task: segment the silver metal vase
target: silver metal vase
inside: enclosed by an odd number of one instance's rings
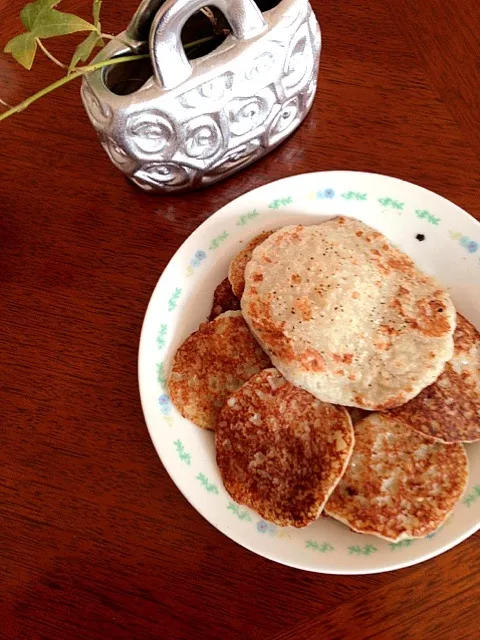
[[[141,50],[149,29],[149,48],[154,74],[142,87],[127,95],[118,95],[108,88],[107,77],[110,67],[93,72],[83,79],[82,97],[85,108],[111,161],[142,189],[152,192],[175,192],[211,184],[232,174],[268,153],[296,129],[308,113],[316,91],[321,42],[320,28],[308,0],[282,0],[272,9],[262,14],[254,0],[209,0],[207,4],[217,6],[229,22],[232,32],[219,47],[203,57],[189,62],[181,42],[181,31],[188,18],[206,4],[205,0],[143,0],[126,31],[102,49],[95,62]]]

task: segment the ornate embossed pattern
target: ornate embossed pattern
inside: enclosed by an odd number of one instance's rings
[[[131,178],[137,185],[148,191],[160,190],[165,191],[170,191],[177,190],[191,186],[193,180],[192,171],[186,167],[174,162],[166,162],[164,163],[154,163],[145,165],[140,169],[135,172]]]
[[[179,103],[184,107],[191,109],[198,109],[199,105],[203,103],[210,105],[211,101],[223,99],[227,91],[232,88],[233,80],[233,73],[227,72],[200,85],[196,88],[185,93],[179,96]]]
[[[109,105],[100,101],[98,97],[95,95],[87,81],[84,81],[82,85],[81,96],[86,110],[94,127],[98,130],[103,130],[103,127],[108,126],[112,119],[112,111]]]
[[[130,138],[139,158],[145,157],[150,160],[153,155],[156,159],[168,160],[174,155],[176,147],[176,136],[173,124],[161,111],[157,110],[146,111],[135,114],[128,119],[127,131]]]
[[[230,133],[232,137],[245,135],[250,133],[262,125],[268,118],[275,102],[275,95],[271,89],[267,89],[256,95],[246,98],[234,98],[227,106]]]
[[[210,115],[203,115],[188,122],[186,126],[186,131],[184,147],[186,155],[192,158],[207,159],[215,155],[223,144],[223,137],[219,126],[215,120]]]
[[[99,134],[100,141],[107,154],[113,163],[119,167],[124,171],[127,172],[135,167],[135,161],[127,154],[125,150],[121,148],[114,139],[107,135]]]
[[[213,183],[239,170],[267,153],[295,130],[305,117],[311,107],[316,90],[321,39],[318,23],[307,0],[284,0],[269,12],[269,30],[251,41],[237,41],[223,51],[210,54],[210,59],[195,61],[191,79],[174,90],[162,91],[154,81],[148,90],[142,89],[130,96],[117,96],[107,90],[100,75],[93,73],[83,83],[82,94],[85,107],[112,162],[144,190],[163,192],[179,191]],[[215,63],[219,69],[215,75]]]

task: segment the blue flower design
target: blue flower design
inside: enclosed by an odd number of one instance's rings
[[[317,199],[330,199],[334,198],[335,194],[335,191],[330,188],[323,191],[317,191],[316,195]]]
[[[478,243],[474,241],[470,241],[467,246],[468,251],[471,253],[475,253],[478,249]]]
[[[479,243],[470,239],[469,237],[465,236],[461,236],[459,239],[460,244],[470,253],[476,253],[479,247]]]
[[[170,412],[170,400],[168,395],[167,394],[163,394],[158,398],[158,402],[160,406],[161,411],[163,415],[168,415]]]
[[[257,524],[257,529],[261,534],[266,533],[269,527],[268,523],[267,523],[263,520],[259,520],[259,521]]]
[[[194,256],[191,261],[191,267],[197,268],[205,260],[207,256],[206,252],[202,250],[198,250],[194,255]]]

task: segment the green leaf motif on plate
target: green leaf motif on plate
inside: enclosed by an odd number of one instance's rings
[[[185,451],[183,443],[178,439],[173,443],[176,449],[178,455],[181,461],[185,462],[189,467],[191,463],[191,455]]]
[[[243,215],[237,220],[236,226],[244,226],[248,224],[250,220],[255,219],[259,215],[258,211],[255,209]]]
[[[463,498],[463,502],[468,508],[478,500],[480,499],[480,485],[475,485],[472,492]]]
[[[228,238],[229,234],[225,231],[223,233],[216,237],[212,240],[210,245],[209,248],[210,251],[215,250]]]
[[[251,517],[247,510],[242,510],[239,506],[239,505],[231,501],[228,506],[227,509],[231,511],[236,515],[239,520],[244,521],[251,522]]]
[[[367,194],[365,193],[357,192],[353,191],[349,191],[342,194],[340,196],[346,200],[348,200],[367,201]]]
[[[407,539],[407,540],[400,541],[396,543],[393,542],[389,543],[389,548],[393,551],[399,548],[403,548],[411,546],[414,542],[415,541],[411,539]]]
[[[382,198],[378,199],[378,202],[383,205],[381,206],[388,207],[398,210],[403,210],[405,203],[389,198],[385,197],[387,198]]]
[[[431,224],[435,226],[438,226],[440,222],[440,219],[433,216],[429,211],[425,209],[421,210],[416,208],[415,212],[416,216],[420,219],[424,219],[426,220]]]
[[[291,196],[282,198],[273,201],[269,204],[269,208],[274,209],[278,209],[281,207],[286,206],[293,203],[293,200]]]
[[[368,556],[375,552],[377,552],[377,548],[372,545],[368,544],[363,547],[357,545],[348,547],[349,551],[349,555],[355,555],[353,554],[359,555]]]
[[[165,346],[166,342],[167,326],[166,324],[161,324],[157,335],[156,342],[159,349],[161,349]]]
[[[176,288],[170,298],[168,302],[168,311],[171,312],[177,307],[179,297],[180,297],[182,290],[181,288]]]
[[[219,491],[217,487],[214,483],[209,482],[207,477],[202,473],[199,473],[196,477],[201,483],[202,485],[208,493],[211,493],[217,495],[219,494]]]
[[[320,544],[315,541],[311,540],[307,540],[306,543],[305,548],[314,550],[321,553],[325,553],[334,550],[334,548],[330,543],[326,542],[324,542]]]
[[[157,380],[163,389],[166,389],[167,385],[167,379],[165,373],[164,366],[163,362],[157,364]]]

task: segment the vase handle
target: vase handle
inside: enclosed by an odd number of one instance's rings
[[[142,0],[131,20],[126,30],[127,37],[131,40],[139,42],[144,42],[148,41],[150,29],[153,20],[160,7],[166,0]]]
[[[189,18],[206,4],[206,0],[167,0],[160,7],[151,27],[150,36],[150,49],[155,76],[162,87],[166,89],[173,89],[188,79],[192,73],[192,67],[186,56],[181,39],[181,33],[184,25]],[[240,40],[247,40],[256,36],[266,30],[267,24],[262,14],[254,0],[208,0],[208,5],[216,6],[224,15],[229,22],[234,36]]]

